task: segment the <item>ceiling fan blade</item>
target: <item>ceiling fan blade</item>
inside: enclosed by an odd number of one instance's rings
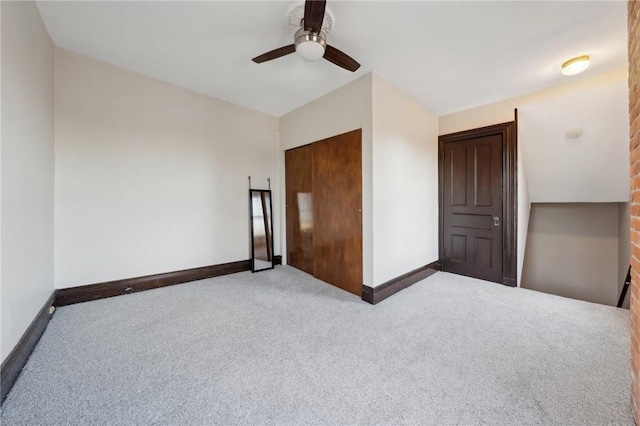
[[[324,17],[326,5],[326,0],[306,0],[305,5],[305,9],[303,21],[304,23],[304,29],[310,31],[317,33],[320,33]]]
[[[343,52],[331,46],[327,45],[326,48],[325,53],[323,57],[327,60],[349,71],[354,72],[360,67],[360,64],[352,58]]]
[[[256,63],[260,63],[272,60],[295,52],[295,44],[290,44],[292,45],[285,46],[268,52],[256,57],[251,60]]]

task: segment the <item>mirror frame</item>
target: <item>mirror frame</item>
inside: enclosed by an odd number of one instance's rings
[[[249,199],[250,215],[249,219],[250,225],[250,233],[251,237],[250,241],[251,251],[251,257],[250,261],[251,265],[251,272],[257,272],[272,269],[275,267],[273,250],[274,246],[273,241],[273,224],[272,201],[272,191],[270,190],[249,189]],[[265,223],[265,233],[268,232],[267,241],[268,253],[270,253],[270,267],[256,269],[254,226],[254,220],[253,197],[255,193],[262,194],[269,194],[269,200],[268,204],[263,204],[268,210],[262,217],[268,217],[268,230]]]

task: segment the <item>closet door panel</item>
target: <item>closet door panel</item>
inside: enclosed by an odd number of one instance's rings
[[[361,295],[363,281],[362,276],[362,155],[361,130],[357,130],[313,143],[312,164],[314,233],[313,238],[313,273],[315,277],[357,295]]]
[[[314,257],[313,236],[314,228],[313,205],[312,160],[312,145],[301,147],[285,151],[286,217],[287,264],[310,274],[314,274],[314,266],[313,261]]]

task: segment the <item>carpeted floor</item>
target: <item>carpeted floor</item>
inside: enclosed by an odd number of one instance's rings
[[[1,410],[4,425],[112,424],[117,425],[181,424],[188,425],[219,424],[489,424],[512,425],[541,424],[571,425],[604,424],[633,425],[630,404],[630,372],[628,311],[481,281],[440,272],[375,306],[285,265],[259,274],[242,273],[109,299],[59,308]]]

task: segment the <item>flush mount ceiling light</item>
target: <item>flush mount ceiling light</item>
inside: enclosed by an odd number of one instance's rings
[[[577,57],[573,58],[563,63],[562,68],[562,74],[566,76],[572,76],[580,73],[584,71],[589,67],[590,63],[590,57],[587,55]]]

